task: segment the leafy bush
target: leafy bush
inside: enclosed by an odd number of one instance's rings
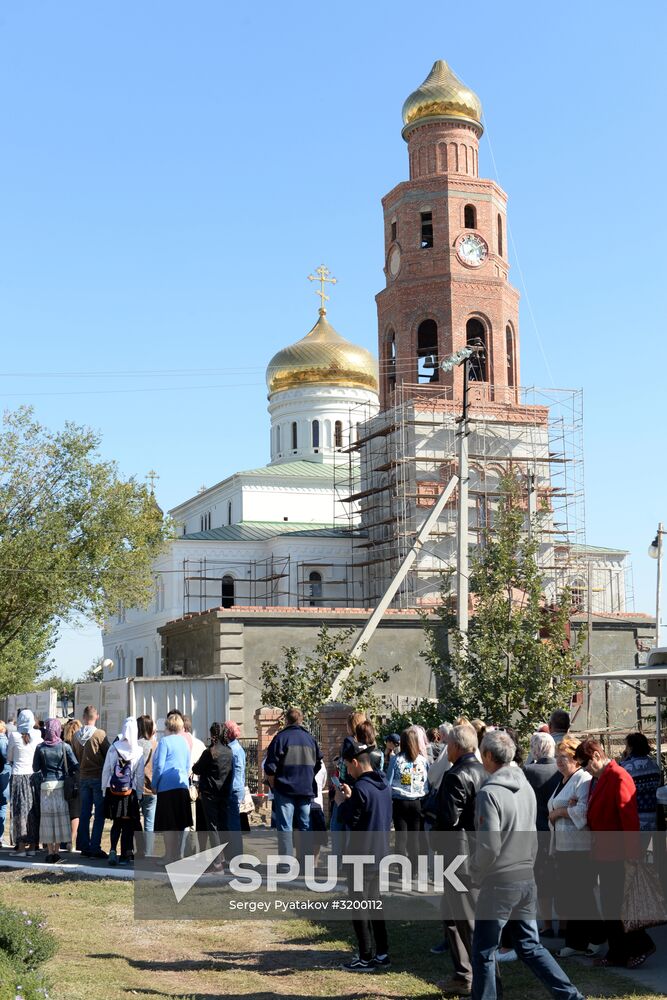
[[[46,920],[39,914],[8,908],[0,905],[0,954],[10,961],[19,971],[23,969],[30,970],[49,959],[56,951],[56,939],[46,928]]]
[[[420,725],[425,729],[438,727],[445,720],[442,710],[438,704],[425,698],[407,712],[393,711],[390,716],[382,720],[380,728],[380,736],[384,741],[389,733],[396,732],[400,734],[404,729],[412,725]]]
[[[10,961],[9,957],[0,951],[0,1000],[50,1000],[50,993],[48,984],[40,973],[24,968],[20,969]]]

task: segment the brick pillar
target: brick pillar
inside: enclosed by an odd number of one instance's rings
[[[332,770],[332,763],[338,758],[343,740],[347,734],[347,717],[355,710],[352,706],[340,703],[330,703],[322,706],[319,713],[320,729],[320,743],[325,763],[330,774]]]
[[[257,753],[258,767],[260,767],[270,743],[274,736],[281,729],[281,722],[283,715],[282,710],[275,708],[260,708],[255,711],[254,715],[258,744]]]

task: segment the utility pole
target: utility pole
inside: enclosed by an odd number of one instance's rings
[[[661,521],[658,526],[657,536],[657,568],[656,591],[656,648],[660,647],[661,589],[662,563],[662,541],[664,533],[664,525]],[[659,767],[662,769],[661,755],[661,699],[659,695],[656,698],[656,759]]]
[[[469,594],[469,441],[468,399],[471,358],[467,357],[463,365],[463,404],[462,415],[459,419],[458,475],[459,479],[458,494],[457,543],[457,568],[456,585],[457,607],[457,628],[462,635],[467,638],[469,619],[468,612]]]

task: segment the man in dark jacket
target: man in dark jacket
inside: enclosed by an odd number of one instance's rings
[[[350,739],[345,739],[342,754],[349,775],[354,781],[353,788],[344,783],[337,790],[335,796],[341,822],[352,832],[354,853],[375,856],[377,860],[388,851],[388,836],[392,819],[392,795],[384,774],[373,769],[370,753],[376,748]],[[370,972],[390,966],[386,925],[383,919],[353,920],[353,926],[359,946],[359,956],[344,964],[343,969],[354,972]],[[379,880],[377,867],[370,866],[365,869],[364,893],[353,893],[355,899],[379,899]]]
[[[310,804],[315,795],[314,779],[322,764],[322,753],[315,739],[303,726],[303,713],[297,708],[291,708],[286,712],[285,726],[273,739],[268,749],[264,765],[265,775],[274,795],[272,808],[279,837],[279,849],[282,854],[292,854],[292,841],[291,834],[292,830],[306,831],[310,829]]]
[[[487,775],[476,755],[478,744],[476,732],[472,726],[461,725],[453,728],[448,735],[446,751],[452,767],[443,775],[439,789],[435,826],[437,831],[445,833],[461,833],[465,841],[465,832],[474,831],[475,797]],[[444,927],[454,967],[454,976],[440,985],[444,996],[468,996],[472,990],[472,943],[476,894],[467,877],[459,872],[458,876],[470,889],[465,897],[458,894],[447,883],[444,900]],[[468,854],[466,842],[455,848],[449,842],[452,838],[442,838],[447,840],[447,855],[459,853]]]

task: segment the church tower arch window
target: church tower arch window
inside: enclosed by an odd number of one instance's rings
[[[343,426],[342,421],[336,419],[334,427],[334,447],[337,449],[342,449],[343,445]]]
[[[221,608],[230,608],[234,606],[235,602],[235,582],[234,577],[230,574],[226,574],[222,577],[221,584]]]
[[[316,419],[312,421],[311,433],[312,443],[312,447],[315,449],[319,449],[320,445],[320,421]]]
[[[421,322],[417,331],[417,381],[421,384],[439,382],[438,338],[438,330],[437,323],[430,318]]]
[[[227,506],[227,524],[230,525],[232,524],[232,502],[233,501],[229,500]]]
[[[475,353],[470,359],[470,381],[488,382],[488,345],[487,328],[480,319],[473,317],[466,322],[466,346],[481,346],[482,350]]]
[[[467,204],[464,208],[464,228],[469,229],[477,229],[477,215],[475,206],[471,204]]]
[[[498,255],[502,257],[503,255],[503,222],[501,214],[498,214],[497,218],[498,250]]]
[[[420,245],[421,249],[428,249],[433,248],[434,244],[433,223],[433,218],[431,210],[425,210],[420,213],[421,230],[420,233]]]
[[[396,336],[394,330],[390,329],[386,335],[385,346],[385,358],[387,381],[390,391],[394,390],[396,385]]]
[[[298,447],[298,425],[296,421],[293,421],[291,425],[291,432],[292,450],[296,451]]]
[[[280,425],[276,425],[276,452],[278,456],[280,456],[281,450],[281,429]]]
[[[516,383],[516,367],[515,358],[514,331],[509,323],[506,327],[506,347],[507,369],[507,383],[509,387],[515,387]]]
[[[322,574],[318,571],[311,571],[309,574],[309,597],[308,604],[312,607],[321,607],[323,603],[322,598],[323,593],[322,578]]]

